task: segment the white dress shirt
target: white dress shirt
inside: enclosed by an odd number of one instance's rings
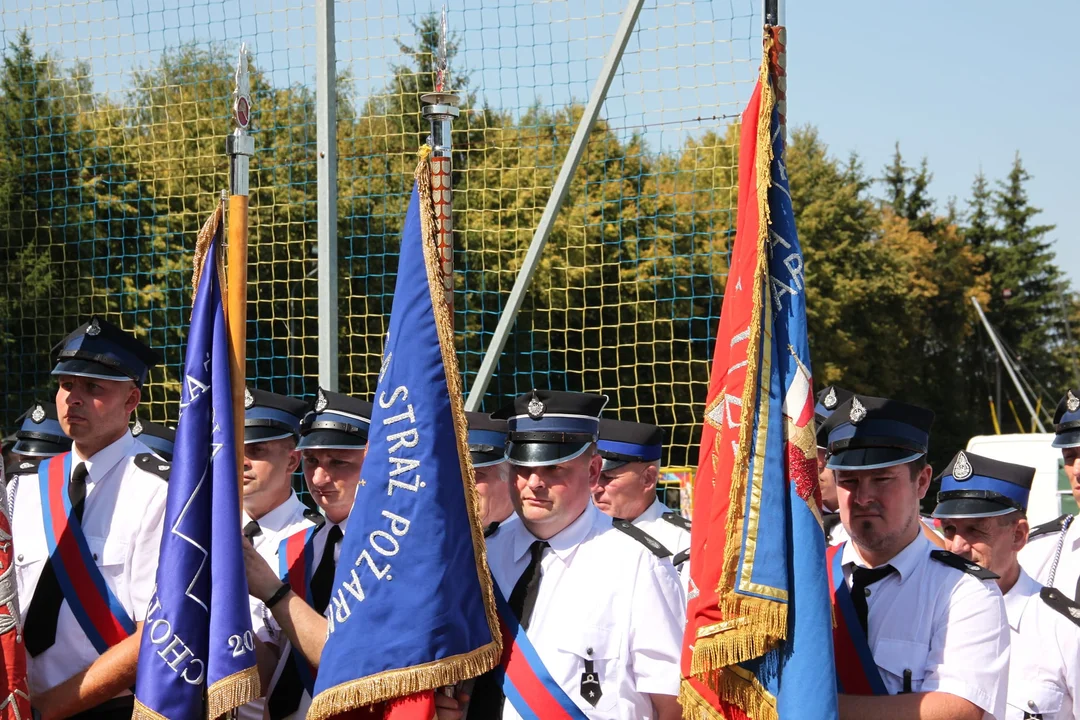
[[[76,447],[72,447],[71,472],[84,461],[88,470],[82,527],[90,550],[106,583],[127,612],[136,622],[143,621],[155,586],[159,549],[166,503],[167,483],[160,477],[137,466],[133,457],[151,451],[127,431],[122,437],[89,458],[81,458]],[[20,606],[24,619],[49,553],[43,526],[43,514],[37,474],[21,475],[14,501],[13,535],[16,545],[16,573]],[[54,687],[90,665],[99,657],[65,600],[59,612],[55,644],[35,658],[27,657],[29,686],[32,693],[40,693]],[[51,461],[60,463],[62,455]]]
[[[1052,585],[1071,598],[1075,599],[1080,578],[1080,517],[1074,518],[1066,533]],[[1041,535],[1033,539],[1019,552],[1018,557],[1021,566],[1034,580],[1043,585],[1049,585],[1049,576],[1061,534],[1059,530]]]
[[[1043,720],[1080,720],[1080,628],[1043,601],[1039,594],[1043,586],[1022,570],[1019,579],[1004,597],[1011,634],[1011,648],[1007,720],[1022,720],[1033,715]]]
[[[281,647],[281,652],[264,699],[269,698],[281,675],[285,666],[290,661],[291,644],[271,615],[267,622],[266,627],[272,642]],[[318,566],[325,548],[330,528],[335,525],[328,520],[316,533],[312,539],[313,549],[313,565],[312,574]],[[304,720],[311,703],[312,697],[304,690],[297,711],[291,715],[287,716],[287,720]],[[337,543],[334,552],[335,568],[340,556],[343,541]],[[348,518],[337,525],[341,528],[343,538],[347,528]],[[327,610],[331,612],[334,606],[332,598]],[[330,595],[333,597],[336,590]]]
[[[672,560],[676,554],[690,548],[690,532],[664,519],[663,514],[672,511],[657,498],[643,513],[633,520],[632,524],[638,527],[658,541],[668,550],[672,553]],[[689,558],[675,569],[679,574],[685,594],[689,581]]]
[[[292,491],[287,500],[262,516],[257,521],[261,532],[252,538],[252,544],[259,555],[277,572],[279,568],[278,550],[282,541],[292,535],[314,525],[304,514],[306,507]],[[267,619],[272,617],[262,601],[249,595],[249,602],[253,633],[264,642],[274,644],[267,629]],[[266,698],[260,698],[238,708],[238,715],[241,720],[261,720]],[[246,526],[251,519],[245,511],[242,524]]]
[[[648,720],[655,717],[649,694],[678,695],[680,680],[679,664],[686,605],[679,580],[670,561],[661,560],[640,543],[612,526],[612,520],[590,504],[578,519],[552,538],[541,560],[542,576],[527,636],[552,677],[587,716],[597,720],[633,719]],[[487,539],[487,559],[499,591],[507,600],[530,560],[530,546],[536,539],[521,522],[508,522]],[[581,697],[581,680],[586,660],[592,660],[603,693],[595,708]],[[521,717],[507,701],[502,716],[505,720],[517,720]]]
[[[911,692],[943,692],[966,699],[984,710],[984,718],[1005,719],[1009,656],[1009,633],[1003,598],[995,582],[983,580],[930,557],[937,548],[920,531],[919,536],[887,563],[897,571],[867,588],[869,646],[889,694],[897,694],[903,690],[905,669],[911,671]],[[850,588],[854,565],[866,566],[850,541],[841,549],[844,574]]]

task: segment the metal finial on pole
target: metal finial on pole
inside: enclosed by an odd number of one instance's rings
[[[430,121],[431,131],[429,142],[432,148],[430,159],[432,174],[432,186],[437,226],[437,245],[440,255],[440,274],[447,304],[453,318],[453,257],[452,184],[451,180],[452,162],[452,120],[459,116],[459,96],[447,90],[449,80],[447,15],[445,5],[442,11],[439,44],[439,55],[436,61],[435,92],[420,95],[420,99],[423,104],[422,115]]]

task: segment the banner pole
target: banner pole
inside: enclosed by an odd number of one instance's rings
[[[228,256],[226,320],[229,338],[231,383],[238,493],[243,507],[244,421],[244,403],[246,380],[246,305],[248,270],[248,235],[249,161],[254,152],[254,141],[248,132],[251,116],[250,81],[248,70],[248,53],[246,44],[242,44],[239,53],[233,114],[236,127],[226,140],[226,151],[230,158],[230,186],[228,202]]]

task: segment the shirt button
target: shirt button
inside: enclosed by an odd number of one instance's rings
[[[24,556],[23,554],[19,554],[17,557],[17,559],[20,563],[21,562],[24,560]]]
[[[98,556],[95,552],[93,555],[93,560],[96,561],[98,560]]]
[[[1029,708],[1034,709],[1036,708],[1036,704],[1033,700],[1029,700],[1027,704],[1028,704]]]
[[[871,589],[869,588],[864,588],[864,594],[867,598],[871,596]]]

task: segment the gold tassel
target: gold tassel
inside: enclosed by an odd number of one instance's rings
[[[744,711],[751,720],[779,720],[775,697],[764,688],[753,674],[737,666],[726,669],[718,675],[716,691],[725,701],[736,705]]]
[[[207,717],[212,720],[220,717],[228,712],[262,696],[262,690],[257,667],[250,667],[215,682],[207,690]]]
[[[206,255],[209,251],[210,244],[222,221],[223,215],[222,207],[220,204],[206,220],[198,233],[194,254],[193,265],[192,287],[193,291],[192,300],[193,306],[195,297],[197,296]],[[219,269],[219,278],[224,276],[220,253],[217,262]]]
[[[132,720],[168,720],[168,719],[144,705],[136,698],[134,705],[132,716]]]
[[[501,655],[501,648],[493,642],[469,653],[416,666],[388,671],[373,676],[353,680],[325,690],[315,697],[308,711],[307,720],[326,720],[349,710],[454,684],[464,679],[479,676],[493,667]]]
[[[682,709],[682,716],[684,720],[727,720],[719,709],[715,708],[704,698],[697,691],[688,680],[684,679],[681,683],[678,699]]]
[[[691,672],[697,677],[765,654],[787,636],[787,606],[783,603],[736,593],[745,519],[747,484],[757,479],[748,478],[753,428],[750,423],[742,423],[733,465],[723,562],[717,590],[722,617],[736,619],[719,625],[730,625],[723,633],[696,641],[691,660]],[[770,218],[768,195],[772,158],[771,116],[775,102],[775,94],[769,78],[769,52],[774,40],[766,33],[762,63],[758,72],[761,86],[755,153],[756,198],[758,214],[757,255],[753,279],[754,298],[762,298],[768,279],[768,229]],[[769,333],[763,322],[767,319],[762,302],[754,302],[749,330],[746,378],[741,399],[744,410],[757,407],[762,381],[755,380],[760,372],[771,364],[770,357],[762,357],[763,332]],[[768,720],[768,715],[762,715],[760,720]]]

